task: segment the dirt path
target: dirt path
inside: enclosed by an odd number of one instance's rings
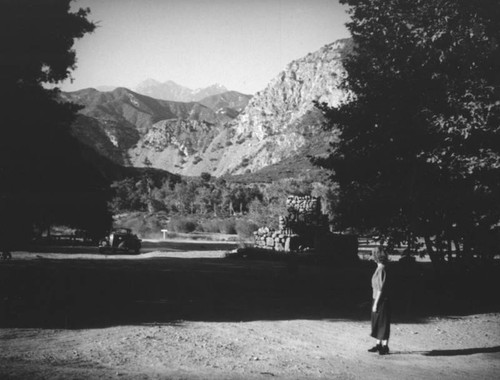
[[[40,301],[43,290],[33,299],[18,300],[17,320],[0,328],[0,379],[309,379],[492,379],[500,377],[500,313],[494,312],[456,316],[425,317],[411,322],[400,318],[393,325],[390,355],[382,357],[365,351],[374,343],[368,336],[369,322],[360,314],[353,317],[330,311],[343,297],[329,289],[311,301],[298,290],[291,296],[281,290],[279,284],[287,281],[291,284],[295,281],[281,264],[257,263],[246,264],[238,263],[221,263],[222,251],[195,251],[181,253],[164,251],[147,253],[138,257],[114,258],[92,257],[46,253],[16,254],[9,267],[1,266],[2,273],[26,274],[24,281],[28,281],[34,272],[52,276],[63,269],[77,275],[79,283],[89,285],[91,280],[98,283],[95,294],[92,287],[85,288],[94,296],[103,292],[113,303],[109,309],[99,303],[72,326],[67,328],[54,328],[44,325],[33,313],[40,309],[40,315],[47,315]],[[300,284],[304,281],[315,287],[329,274],[321,268],[300,268]],[[112,309],[127,310],[130,302],[141,297],[142,313],[128,317],[111,313]],[[158,272],[172,279],[161,284],[162,290],[142,292],[142,288],[158,283]],[[112,283],[117,281],[116,272],[126,275],[127,279],[116,288],[106,288],[110,275]],[[81,305],[74,306],[79,313],[88,309],[89,301],[83,300]],[[49,309],[55,313],[50,322],[60,321],[56,309]],[[134,282],[141,289],[127,288],[126,282]],[[37,282],[28,287],[32,293],[41,284]],[[76,263],[85,271],[74,272]],[[166,288],[174,284],[178,287],[169,292]],[[119,299],[119,289],[128,293]],[[74,289],[74,281],[64,282]],[[99,313],[106,313],[108,319],[102,319]],[[254,284],[255,277],[261,282]],[[220,299],[213,294],[222,294]]]

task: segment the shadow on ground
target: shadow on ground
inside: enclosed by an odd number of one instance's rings
[[[328,263],[232,259],[144,258],[134,260],[77,259],[61,260],[14,260],[0,264],[0,294],[1,298],[0,327],[85,328],[136,324],[169,323],[181,320],[204,321],[235,321],[303,319],[368,320],[370,313],[370,280],[375,265],[369,262],[347,265]],[[411,270],[394,263],[391,269],[393,296],[394,321],[399,323],[424,321],[428,316],[465,314],[500,311],[499,297],[494,299],[483,289],[498,289],[500,282],[498,266],[491,266],[479,272],[447,277],[446,281],[436,277],[429,263],[420,263]]]
[[[231,250],[238,247],[239,243],[234,241],[221,242],[219,241],[198,241],[194,240],[190,241],[174,240],[159,240],[157,241],[143,241],[142,244],[141,253],[145,253],[157,251],[170,252],[206,251],[211,250]],[[80,246],[60,245],[38,245],[29,247],[26,250],[37,253],[47,253],[82,254],[100,254],[97,245]]]
[[[472,348],[461,349],[445,350],[433,350],[423,354],[426,356],[457,356],[470,355],[482,353],[495,353],[500,352],[500,346],[493,346],[495,347]]]

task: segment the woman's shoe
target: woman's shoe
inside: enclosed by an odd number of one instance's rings
[[[373,347],[369,349],[368,348],[368,352],[380,352],[380,351],[382,347],[382,345],[380,344],[378,344]]]
[[[389,354],[389,347],[387,346],[381,346],[380,350],[379,351],[379,355],[385,355]]]

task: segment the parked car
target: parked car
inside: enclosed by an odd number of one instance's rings
[[[103,254],[106,253],[130,253],[139,254],[141,247],[141,241],[136,234],[133,234],[131,229],[127,228],[116,228],[111,231],[109,235],[102,239],[99,243],[99,252]]]

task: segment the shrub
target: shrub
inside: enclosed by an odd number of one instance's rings
[[[182,217],[172,217],[168,224],[168,229],[175,232],[187,233],[195,231],[197,224],[196,222],[190,219]]]
[[[259,227],[254,223],[250,221],[244,220],[237,220],[235,228],[237,233],[240,238],[248,238],[253,237],[253,232],[257,230]]]
[[[215,233],[219,233],[220,231],[220,221],[218,220],[205,220],[200,223],[201,230],[204,232]]]
[[[236,223],[234,219],[226,219],[220,221],[219,228],[220,233],[227,234],[236,234]]]
[[[233,234],[237,234],[236,224],[237,224],[235,219],[230,218],[228,219],[211,219],[200,222],[200,230],[204,232],[212,233]]]

